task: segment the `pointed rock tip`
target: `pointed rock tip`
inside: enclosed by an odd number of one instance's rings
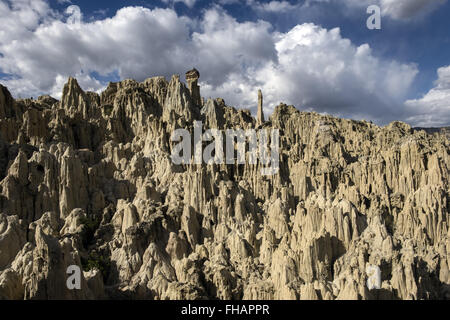
[[[6,97],[12,96],[11,95],[11,94],[8,88],[0,83],[0,94]]]
[[[71,88],[79,88],[81,91],[81,87],[80,87],[78,82],[77,79],[71,76],[68,79],[68,80],[65,86],[67,86]]]
[[[78,83],[76,78],[75,78],[71,76],[69,76],[68,81],[68,83]]]
[[[189,77],[196,78],[200,78],[200,74],[199,71],[195,68],[192,69],[186,72],[186,76]]]
[[[73,77],[69,77],[67,83],[64,85],[63,90],[62,99],[60,100],[64,101],[66,98],[74,93],[84,93],[83,89],[79,86],[77,79]]]

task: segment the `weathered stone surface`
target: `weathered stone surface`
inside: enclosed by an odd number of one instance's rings
[[[32,100],[14,100],[5,87],[0,87],[0,299],[326,299],[450,299],[449,141],[445,135],[438,132],[430,134],[397,121],[383,128],[364,121],[355,121],[299,111],[291,106],[280,104],[267,122],[253,118],[248,111],[227,106],[223,99],[210,99],[203,105],[193,93],[199,76],[194,72],[188,75],[189,89],[176,75],[169,81],[162,77],[148,79],[141,83],[131,80],[110,84],[102,94],[85,92],[72,77],[64,87],[61,102],[47,96]],[[260,174],[261,165],[174,165],[169,157],[175,144],[170,141],[173,130],[182,128],[192,132],[194,120],[202,121],[206,128],[275,128],[280,130],[280,169],[277,175],[266,177]],[[82,267],[81,290],[70,290],[66,287],[67,269],[72,264]],[[380,271],[380,278],[366,286],[374,270]]]
[[[0,213],[0,270],[4,269],[9,266],[16,256],[18,252],[22,249],[26,242],[26,229],[22,221],[19,220],[17,216],[7,216]]]

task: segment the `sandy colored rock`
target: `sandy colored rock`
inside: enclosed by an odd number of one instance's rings
[[[269,119],[227,105],[223,99],[209,99],[203,104],[198,85],[199,73],[194,70],[187,74],[188,87],[176,75],[169,80],[159,76],[140,82],[132,80],[110,83],[103,93],[84,92],[75,79],[69,78],[59,102],[48,96],[31,99],[14,100],[6,88],[0,85],[0,299],[325,299],[450,299],[449,141],[445,130],[428,133],[398,121],[381,128],[369,122],[342,119],[298,110],[280,103]],[[261,164],[225,165],[192,164],[176,165],[171,162],[171,153],[175,145],[170,139],[174,129],[194,130],[194,121],[202,121],[205,129],[260,128],[280,130],[280,171],[274,176],[261,176]],[[66,288],[67,269],[71,264],[82,268],[81,291]],[[376,278],[367,286],[368,278],[375,274]]]

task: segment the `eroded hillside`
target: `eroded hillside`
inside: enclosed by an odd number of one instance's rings
[[[47,96],[32,100],[14,100],[5,87],[0,87],[0,299],[89,299],[96,298],[131,299],[450,299],[449,158],[449,141],[443,134],[430,135],[398,121],[382,128],[370,123],[347,120],[299,111],[292,106],[280,105],[262,127],[280,129],[280,172],[272,176],[260,175],[260,165],[174,165],[171,160],[171,133],[178,128],[193,130],[193,121],[202,120],[206,128],[256,128],[258,123],[249,112],[226,106],[222,99],[209,100],[202,105],[175,75],[169,82],[162,77],[152,78],[140,83],[130,80],[110,84],[102,94],[84,92],[73,78],[64,87],[61,102]],[[82,290],[68,290],[66,269],[71,265],[83,266]],[[366,284],[368,266],[380,267],[382,287],[370,291]]]

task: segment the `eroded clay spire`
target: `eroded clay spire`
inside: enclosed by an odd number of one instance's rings
[[[200,92],[200,88],[198,85],[198,80],[200,76],[200,74],[198,70],[194,68],[193,69],[187,72],[186,75],[186,79],[191,96],[194,101],[197,105],[202,105],[202,102]]]
[[[261,90],[258,90],[258,102],[257,119],[257,123],[258,125],[262,125],[265,121],[264,118],[263,101],[263,95]]]

